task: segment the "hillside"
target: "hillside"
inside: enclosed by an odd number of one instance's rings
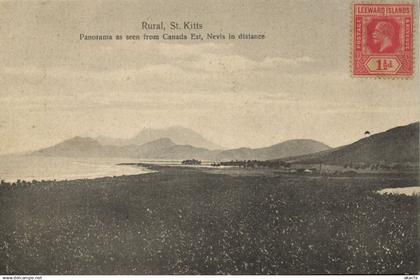
[[[198,148],[188,145],[178,145],[174,143],[171,139],[167,138],[162,138],[147,143],[142,145],[129,145],[121,147],[118,150],[120,155],[124,157],[132,158],[145,159],[161,159],[180,160],[192,158],[207,159],[211,158],[211,155],[218,152],[209,151],[208,149]]]
[[[405,126],[401,126],[390,129],[384,132],[372,135],[367,138],[361,139],[351,144],[326,151],[298,157],[290,158],[286,159],[291,162],[302,163],[321,163],[338,165],[342,165],[352,163],[374,163],[383,161],[388,162],[419,162],[419,121]]]
[[[164,138],[168,138],[172,140],[175,144],[180,145],[189,145],[194,147],[203,148],[210,150],[214,150],[221,149],[222,147],[206,139],[198,133],[190,129],[179,126],[175,126],[164,129],[144,129],[132,138],[128,139],[111,138],[102,136],[95,138],[100,144],[105,145],[125,146],[126,145],[140,145],[160,139]]]
[[[91,138],[87,137],[81,137],[77,136],[50,147],[34,152],[35,155],[50,156],[75,157],[90,157],[113,156],[116,152],[116,147],[110,146],[103,146],[97,141]]]
[[[285,157],[290,157],[313,153],[322,151],[330,149],[330,147],[320,142],[314,140],[306,139],[295,139],[293,140],[289,140],[278,144],[263,148],[254,149],[246,148],[242,148],[223,151],[217,156],[218,160],[245,160],[249,159],[262,160],[267,160]]]

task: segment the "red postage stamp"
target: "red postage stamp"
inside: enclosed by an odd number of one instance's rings
[[[410,4],[353,4],[353,48],[352,69],[354,76],[372,76],[411,77],[413,74],[414,56],[413,47],[413,13],[414,6]]]

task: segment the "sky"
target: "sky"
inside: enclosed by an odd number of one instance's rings
[[[419,120],[419,75],[403,80],[354,78],[350,71],[351,41],[351,15],[350,2],[339,0],[285,0],[207,1],[201,0],[141,1],[64,1],[0,1],[0,154],[27,151],[49,146],[74,136],[130,138],[144,128],[163,128],[177,125],[191,128],[210,140],[227,148],[268,146],[288,139],[307,138],[314,139],[335,147],[350,143],[361,138],[366,129],[374,133]],[[80,41],[80,34],[92,35],[113,34],[111,35],[164,34],[160,31],[146,31],[141,29],[141,21],[153,23],[163,22],[168,27],[171,21],[181,22],[188,21],[202,23],[203,29],[196,32],[220,34],[256,33],[265,35],[265,40],[133,41]],[[196,31],[166,31],[166,33],[185,34]]]

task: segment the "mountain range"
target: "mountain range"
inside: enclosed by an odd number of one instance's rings
[[[325,150],[330,149],[330,147],[318,141],[306,139],[289,140],[269,147],[253,149],[249,148],[230,149],[226,150],[220,149],[211,149],[207,147],[220,148],[192,130],[176,127],[164,130],[144,130],[134,137],[126,140],[120,139],[102,138],[76,137],[64,141],[56,145],[35,152],[36,155],[70,157],[118,157],[142,159],[168,159],[179,160],[195,158],[195,159],[219,161],[226,160],[246,160],[250,159],[261,160],[268,160],[283,157],[292,157]],[[169,135],[172,137],[159,137]],[[199,146],[193,146],[194,142]],[[172,139],[175,138],[177,142]]]
[[[96,139],[100,144],[105,145],[123,146],[130,145],[140,145],[145,144],[152,141],[164,138],[169,138],[175,143],[179,145],[190,145],[199,148],[204,148],[210,150],[223,149],[223,147],[208,140],[198,133],[190,129],[184,127],[178,126],[173,126],[168,128],[162,129],[157,129],[145,128],[132,138],[126,139],[105,137],[101,136],[96,138]]]
[[[191,130],[177,127],[163,130],[144,130],[134,137],[126,140],[120,139],[100,138],[76,137],[69,139],[51,147],[34,152],[35,155],[74,157],[119,157],[141,159],[162,159],[173,160],[196,159],[217,161],[240,160],[279,160],[297,163],[321,163],[337,165],[360,162],[368,163],[385,161],[392,162],[419,162],[419,121],[405,126],[396,127],[359,140],[351,144],[336,148],[332,148],[318,141],[307,139],[297,139],[285,141],[268,147],[260,148],[217,149],[217,144],[212,143],[197,133]],[[190,143],[195,143],[200,146],[195,146]],[[168,135],[172,137],[159,137]],[[176,143],[172,138],[178,139]],[[207,148],[212,147],[216,149]]]

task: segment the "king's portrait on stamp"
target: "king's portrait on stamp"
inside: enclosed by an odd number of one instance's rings
[[[374,31],[370,34],[372,34],[372,38],[376,46],[372,48],[374,50],[380,53],[389,52],[391,52],[395,50],[396,46],[393,42],[395,32],[394,29],[393,24],[392,24],[388,21],[383,20],[376,23]]]
[[[414,58],[413,49],[413,5],[409,4],[359,4],[357,3],[353,5],[353,49],[352,70],[354,76],[398,77],[411,77],[413,74],[413,62]]]

